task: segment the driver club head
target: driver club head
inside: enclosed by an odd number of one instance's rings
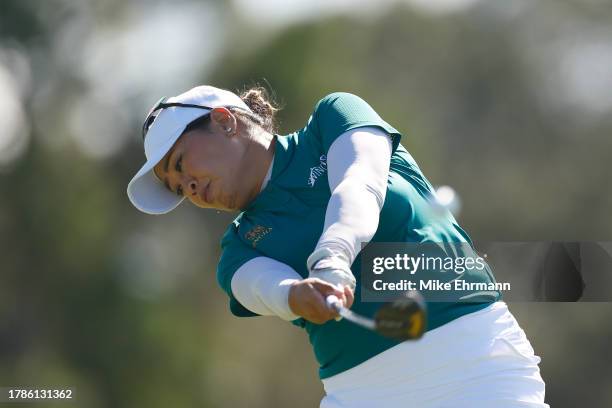
[[[381,335],[399,340],[412,340],[421,338],[425,332],[427,319],[425,302],[421,294],[416,291],[410,291],[405,293],[399,298],[387,304],[379,309],[375,316],[375,327],[377,332]]]

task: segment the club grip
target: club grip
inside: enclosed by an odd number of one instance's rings
[[[328,306],[328,307],[338,310],[340,306],[340,302],[336,295],[330,295],[326,297],[326,302]]]
[[[334,310],[338,313],[338,316],[334,320],[338,321],[342,320],[342,314],[346,312],[346,310],[343,310],[343,307],[339,299],[334,295],[330,295],[326,297],[326,303],[328,307]]]

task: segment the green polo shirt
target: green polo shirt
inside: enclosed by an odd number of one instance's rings
[[[371,242],[465,242],[471,244],[470,238],[450,214],[444,217],[432,217],[427,197],[434,190],[411,156],[400,143],[401,134],[386,122],[362,99],[349,93],[333,93],[320,100],[304,128],[285,136],[276,136],[275,156],[270,181],[256,198],[228,227],[221,240],[222,253],[217,269],[217,281],[229,297],[229,308],[234,315],[242,317],[257,316],[239,303],[232,294],[231,279],[238,268],[255,257],[266,256],[287,264],[303,277],[307,277],[306,259],[312,253],[323,230],[326,208],[331,194],[328,183],[326,155],[333,141],[343,133],[355,128],[372,126],[380,128],[392,136],[392,152],[386,197],[380,215],[379,226]],[[326,378],[351,368],[398,343],[343,320],[317,325],[300,318],[292,322],[306,330],[320,366],[319,373],[321,378]],[[499,292],[469,293],[471,301],[428,302],[428,330],[438,327],[458,317],[481,309],[500,298]],[[361,259],[359,254],[351,268],[357,281],[353,311],[372,318],[382,303],[360,301]],[[488,268],[484,271],[472,273],[467,280],[473,282],[495,282]]]

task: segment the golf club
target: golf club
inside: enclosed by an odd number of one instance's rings
[[[381,307],[377,312],[374,319],[368,318],[357,314],[341,305],[340,301],[335,295],[331,295],[326,298],[327,305],[337,311],[340,316],[353,323],[365,328],[376,332],[383,336],[403,341],[408,340],[412,340],[421,338],[425,331],[426,325],[426,308],[424,300],[418,292],[414,291],[405,292],[402,297]]]

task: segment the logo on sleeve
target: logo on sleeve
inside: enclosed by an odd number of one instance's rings
[[[258,242],[269,233],[272,229],[272,227],[266,227],[259,225],[257,225],[252,228],[245,234],[245,238],[252,243],[253,248],[255,248]]]
[[[327,170],[326,155],[321,155],[320,158],[320,162],[318,166],[312,167],[310,169],[310,174],[308,180],[308,184],[310,187],[314,187],[314,185],[318,177],[324,174]]]

